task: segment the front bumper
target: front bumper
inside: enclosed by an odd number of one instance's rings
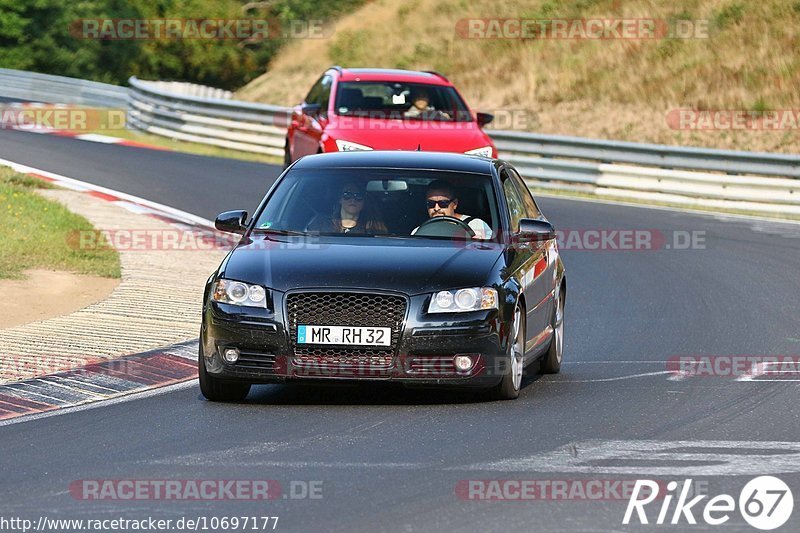
[[[346,347],[328,347],[323,355],[296,354],[282,309],[281,295],[276,295],[275,312],[248,309],[242,314],[243,308],[207,301],[204,311],[201,339],[201,350],[208,373],[218,379],[256,383],[275,383],[305,380],[372,381],[388,381],[429,386],[449,386],[487,388],[496,385],[501,379],[508,362],[506,341],[510,325],[502,321],[497,310],[445,315],[428,315],[422,311],[427,308],[427,297],[410,297],[408,309],[394,352],[391,356],[375,357],[349,354]],[[232,364],[222,360],[221,349],[235,346],[240,352],[239,360]],[[469,355],[473,361],[472,367],[465,371],[456,370],[453,360],[458,355]]]

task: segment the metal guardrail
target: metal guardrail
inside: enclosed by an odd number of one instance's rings
[[[166,91],[156,82],[146,82],[131,76],[129,80],[130,90],[129,124],[141,130],[176,139],[212,145],[238,150],[282,157],[288,119],[288,108],[219,98],[211,98],[179,94]]]
[[[215,99],[225,99],[230,100],[234,94],[231,91],[193,83],[170,81],[149,81],[147,82],[142,82],[167,93],[192,96]]]
[[[800,179],[765,176],[739,176],[679,170],[670,170],[627,165],[607,164],[584,164],[578,169],[573,162],[559,161],[557,165],[552,164],[557,160],[547,158],[541,159],[538,167],[533,157],[524,163],[515,165],[531,188],[547,190],[564,190],[629,199],[657,201],[686,205],[778,214],[800,215]],[[513,157],[508,157],[508,161],[514,161]]]
[[[496,131],[490,133],[499,151],[516,154],[598,161],[606,163],[624,163],[674,169],[686,169],[723,172],[733,174],[750,174],[783,176],[800,178],[800,156],[795,155],[738,151],[685,147],[617,141],[601,140],[575,137],[506,131]]]
[[[0,68],[0,96],[10,98],[48,103],[56,103],[123,108],[127,107],[128,91],[125,87],[73,78]]]
[[[800,215],[800,156],[794,155],[693,148],[494,130],[488,132],[496,144],[501,156],[515,165],[530,186],[542,189],[582,191],[592,194],[753,211]],[[174,86],[161,82],[151,82],[129,78],[130,89],[68,78],[0,69],[0,95],[49,102],[128,106],[128,121],[131,126],[157,135],[255,153],[282,156],[291,108],[233,100],[212,88],[172,90]]]

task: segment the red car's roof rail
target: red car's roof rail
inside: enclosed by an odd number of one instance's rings
[[[325,70],[335,70],[340,73],[344,72],[343,71],[343,69],[341,66],[337,65],[334,65]]]

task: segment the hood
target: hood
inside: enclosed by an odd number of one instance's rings
[[[367,118],[361,117],[336,117],[331,119],[326,130],[331,137],[349,141],[368,146],[376,150],[416,150],[419,145],[423,151],[462,152],[493,145],[487,134],[474,122],[448,122],[413,120]]]
[[[498,243],[469,243],[449,241],[427,241],[423,245],[417,240],[409,246],[409,239],[387,239],[368,237],[319,237],[314,244],[298,244],[287,238],[258,235],[244,241],[226,259],[220,269],[220,275],[225,278],[262,285],[281,291],[302,288],[333,288],[340,287],[397,291],[412,295],[446,289],[484,286],[494,265],[503,251]]]

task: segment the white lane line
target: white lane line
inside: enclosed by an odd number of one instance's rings
[[[9,167],[18,172],[39,174],[54,180],[60,185],[70,188],[79,187],[75,190],[90,190],[106,194],[153,209],[171,217],[193,224],[213,229],[215,225],[212,221],[184,211],[139,197],[69,177],[0,158],[0,165]]]
[[[80,134],[73,137],[76,139],[107,144],[114,144],[118,143],[124,139],[98,134],[88,133],[90,134]]]
[[[237,450],[225,451],[224,458],[225,464],[240,466],[283,468],[341,468],[345,469],[360,468],[403,469],[427,469],[441,465],[437,463],[412,463],[390,462],[335,462],[313,461],[281,461],[253,458],[236,458]],[[177,461],[172,459],[148,461],[144,463],[154,465],[185,465],[198,466],[198,460],[184,461],[179,457]]]
[[[772,382],[800,382],[800,379],[760,379],[762,378],[754,379],[751,377],[745,379],[744,377],[736,380],[738,381],[736,382],[749,383]]]
[[[655,376],[659,375],[670,374],[674,372],[668,371],[660,371],[656,372],[652,372],[606,378],[600,378],[581,380],[553,380],[545,382],[554,384],[561,383],[582,383],[605,382],[617,381],[643,377]]]
[[[667,360],[623,360],[619,361],[607,360],[602,361],[566,361],[562,363],[562,365],[581,364],[666,364],[672,362]]]
[[[750,372],[736,378],[736,381],[743,382],[766,381],[779,382],[784,381],[788,382],[795,381],[800,381],[800,379],[793,380],[789,379],[773,379],[761,378],[765,376],[794,375],[798,375],[798,369],[794,368],[790,370],[778,369],[780,370],[770,370],[767,368],[780,365],[785,366],[781,361],[764,361],[753,364]],[[791,366],[796,366],[793,362]]]

